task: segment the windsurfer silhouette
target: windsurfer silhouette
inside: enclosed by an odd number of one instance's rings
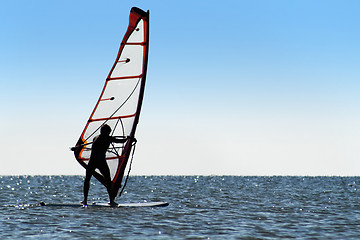
[[[111,127],[106,124],[101,127],[100,131],[100,135],[96,136],[93,141],[92,146],[90,158],[88,165],[86,169],[86,176],[84,182],[84,189],[83,187],[84,198],[81,203],[85,206],[87,206],[87,201],[90,184],[90,180],[96,169],[97,168],[103,176],[107,187],[107,191],[109,195],[110,203],[109,203],[112,207],[116,204],[114,201],[115,197],[113,193],[113,184],[111,180],[109,168],[106,161],[106,154],[107,150],[112,142],[119,143],[123,143],[127,141],[129,137],[120,139],[112,136],[110,136],[111,131]],[[74,150],[76,147],[71,149]]]

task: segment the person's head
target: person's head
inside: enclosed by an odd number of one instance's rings
[[[100,133],[104,135],[110,135],[111,131],[111,127],[108,125],[106,124],[102,126],[100,130]]]

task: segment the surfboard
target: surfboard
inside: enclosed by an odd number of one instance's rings
[[[121,203],[114,206],[110,206],[109,204],[105,203],[94,203],[87,205],[87,207],[92,208],[114,208],[133,207],[164,207],[169,205],[169,203],[167,202],[141,202],[137,203]],[[69,207],[80,208],[85,207],[80,203],[48,203],[40,202],[40,206],[59,207]]]

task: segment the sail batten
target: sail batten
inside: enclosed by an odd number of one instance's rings
[[[89,119],[90,122],[97,121],[102,121],[111,120],[115,120],[120,118],[124,119],[122,118],[128,118],[135,117],[136,115],[136,113],[133,113],[135,114],[121,116],[117,117],[102,118],[96,119]]]
[[[107,80],[109,81],[114,80],[120,80],[131,79],[142,78],[142,73],[141,75],[131,76],[117,77],[108,78]]]
[[[90,158],[92,139],[100,133],[100,128],[105,124],[109,125],[112,130],[111,135],[116,136],[129,137],[134,140],[137,125],[139,118],[143,99],[147,67],[149,39],[149,11],[145,12],[135,7],[131,9],[129,19],[129,25],[122,41],[115,61],[105,81],[105,84],[98,100],[77,143],[78,148],[74,151],[77,161],[86,169]],[[107,151],[106,158],[109,168],[114,188],[114,195],[118,193],[130,155],[133,150],[133,142],[129,140],[124,143],[112,143]],[[94,174],[97,179],[105,185],[105,179],[98,170]]]
[[[143,46],[147,43],[146,42],[136,43],[137,42],[132,43],[128,42],[130,43],[126,43],[125,45],[139,45]]]

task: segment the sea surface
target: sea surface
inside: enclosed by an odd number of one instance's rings
[[[0,239],[360,239],[360,177],[286,177],[279,176],[267,177],[223,176],[130,176],[125,193],[116,201],[121,202],[167,201],[171,204],[167,207],[147,208],[89,208],[40,206],[39,202],[52,203],[79,203],[82,199],[83,176],[1,176],[0,181],[1,196],[0,201]],[[108,199],[105,187],[92,178],[88,202],[106,203]]]

